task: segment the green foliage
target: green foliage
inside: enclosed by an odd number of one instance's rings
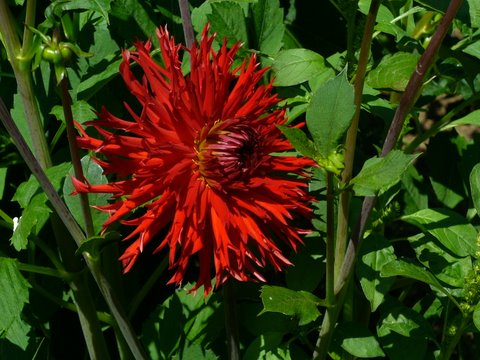
[[[263,312],[278,312],[290,316],[294,316],[298,318],[298,323],[300,326],[305,325],[317,319],[320,314],[317,308],[323,301],[312,294],[305,291],[293,291],[286,288],[275,286],[263,286],[262,288],[261,297],[264,308]]]
[[[2,295],[0,298],[0,333],[9,341],[25,350],[29,342],[28,334],[30,327],[21,317],[24,305],[29,301],[29,290],[30,285],[21,274],[19,270],[15,259],[0,257],[0,287],[2,290]]]
[[[306,169],[305,176],[312,198],[312,218],[285,219],[295,227],[305,229],[304,244],[284,257],[293,264],[280,272],[250,246],[252,238],[244,239],[249,256],[258,257],[267,284],[233,282],[235,287],[241,359],[311,359],[320,333],[331,319],[332,340],[326,352],[334,359],[359,358],[417,359],[476,358],[480,334],[480,241],[480,109],[480,79],[477,66],[480,58],[480,0],[464,0],[412,107],[405,109],[407,114],[393,151],[381,158],[379,154],[406,87],[451,1],[447,0],[382,1],[375,20],[364,79],[359,70],[364,27],[372,0],[301,1],[259,0],[189,0],[196,41],[208,21],[216,50],[226,40],[229,46],[242,43],[234,67],[253,54],[266,70],[263,81],[282,99],[277,108],[286,110],[287,121],[278,127],[295,149],[292,154],[313,159],[318,166]],[[86,229],[78,196],[71,196],[73,173],[65,130],[65,120],[53,69],[42,57],[65,64],[75,122],[94,121],[103,105],[118,118],[127,119],[143,112],[118,73],[123,51],[133,51],[134,41],[151,39],[154,60],[162,66],[154,28],[165,25],[177,42],[183,42],[182,20],[177,1],[103,0],[55,1],[37,4],[35,30],[23,26],[28,2],[17,0],[8,2],[23,51],[12,56],[2,47],[12,39],[0,29],[0,94],[28,146],[33,147],[33,137],[45,135],[53,165],[46,173],[81,229]],[[88,275],[83,260],[74,269],[57,247],[70,241],[70,236],[55,224],[52,207],[42,189],[31,175],[2,126],[0,130],[0,221],[5,241],[0,243],[0,359],[87,357],[72,294],[79,290],[69,281]],[[167,284],[172,275],[167,266],[169,248],[149,256],[164,238],[167,227],[141,246],[142,258],[125,276],[115,276],[121,254],[130,243],[124,243],[127,225],[115,224],[114,233],[100,234],[108,214],[94,208],[111,202],[110,194],[89,194],[95,234],[70,254],[90,253],[106,271],[119,302],[132,307],[131,319],[150,359],[226,359],[225,304],[221,286],[205,298],[202,289],[190,294],[191,284],[178,290]],[[359,227],[366,230],[356,247],[346,287],[333,295],[337,307],[326,307],[327,281],[327,228],[336,245],[357,235]],[[129,358],[119,333],[99,290],[87,276],[94,306],[106,336],[111,357]],[[31,131],[32,104],[21,97],[28,89],[21,87],[11,64],[21,64],[21,70],[31,76],[31,90],[45,132],[39,135]],[[123,180],[107,173],[87,155],[81,162],[90,185]],[[93,56],[64,58],[41,47],[41,33],[51,38],[58,29],[58,50],[81,49]],[[359,125],[355,144],[344,139],[357,109]],[[334,281],[339,281],[342,266],[350,260],[335,252]],[[186,268],[185,284],[199,274],[197,258]],[[366,218],[363,197],[377,197],[371,216]],[[360,107],[355,109],[353,89],[364,80]],[[351,177],[344,174],[350,150],[354,157]],[[333,173],[331,194],[326,195],[326,173]],[[327,227],[327,202],[334,215]],[[132,63],[132,71],[142,79],[138,64]],[[202,246],[211,246],[211,228]],[[189,73],[188,54],[181,69]],[[151,102],[161,99],[161,94],[152,94]],[[262,201],[268,206],[270,199],[267,193]],[[0,13],[2,27],[7,15]],[[280,238],[273,228],[272,239]],[[98,136],[92,127],[88,135]],[[115,259],[111,265],[105,258]]]
[[[398,182],[399,182],[402,176],[417,156],[415,155],[408,155],[402,152],[403,151],[394,150],[384,157],[375,157],[367,160],[364,164],[360,172],[352,179],[350,183],[353,187],[356,196],[372,196],[383,193]]]

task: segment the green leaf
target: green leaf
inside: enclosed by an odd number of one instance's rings
[[[210,349],[206,349],[199,344],[191,344],[187,342],[181,352],[176,355],[172,360],[214,360],[218,359],[217,355]]]
[[[419,227],[422,231],[427,232],[434,236],[440,243],[455,255],[462,257],[470,255],[474,257],[477,250],[476,240],[477,236],[477,230],[463,217],[457,213],[446,209],[424,209],[412,214],[402,217],[402,220]]]
[[[397,360],[411,359],[420,360],[426,359],[427,339],[435,338],[431,325],[418,313],[410,308],[405,306],[396,299],[390,298],[382,307],[382,315],[378,322],[377,329],[377,333],[381,345],[387,355],[388,359]]]
[[[27,334],[31,327],[22,320],[21,315],[24,306],[29,300],[29,290],[30,285],[21,274],[18,268],[16,260],[4,257],[0,257],[0,289],[2,289],[2,296],[0,296],[0,334],[16,345],[25,350],[28,344],[28,339]]]
[[[474,110],[465,116],[450,123],[443,127],[442,126],[442,130],[450,129],[451,128],[462,125],[471,125],[480,126],[480,110]]]
[[[288,316],[294,316],[298,318],[300,326],[305,325],[317,319],[320,315],[318,308],[318,306],[322,305],[322,301],[312,294],[304,291],[295,291],[285,288],[277,286],[268,286],[266,285],[262,287],[261,293],[261,297],[264,308],[262,312],[278,312]]]
[[[171,359],[183,347],[182,345],[186,342],[194,343],[202,346],[203,349],[208,348],[208,344],[215,341],[220,332],[223,336],[224,323],[223,325],[224,315],[223,310],[220,303],[217,299],[216,294],[212,293],[205,298],[203,292],[203,288],[198,289],[195,294],[187,292],[193,287],[189,285],[184,288],[177,291],[161,304],[157,306],[155,310],[143,324],[142,337],[142,341],[145,345],[152,359]],[[213,355],[206,350],[204,356]]]
[[[289,141],[296,150],[303,155],[310,158],[315,159],[317,155],[317,152],[313,143],[301,129],[295,128],[279,125],[278,127]]]
[[[13,200],[18,202],[22,208],[26,207],[35,193],[41,188],[36,178],[32,174],[27,182],[20,184],[12,199]],[[58,165],[48,168],[45,172],[48,178],[52,184],[55,190],[59,190],[61,183],[65,177],[71,165],[70,163],[63,163]]]
[[[378,66],[368,74],[366,81],[371,87],[381,89],[392,89],[396,91],[404,91],[409,80],[415,69],[419,56],[415,54],[403,52],[398,52],[394,54],[384,57]]]
[[[122,60],[120,59],[113,62],[108,65],[105,70],[99,73],[96,73],[83,81],[74,90],[78,99],[83,99],[87,100],[103,87],[105,84],[119,74],[119,67]]]
[[[350,322],[346,322],[339,325],[335,328],[335,335],[340,343],[342,348],[355,357],[365,358],[382,357],[385,355],[378,341],[372,333],[368,329],[366,326],[358,323]]]
[[[477,28],[480,27],[480,0],[467,0],[469,7],[469,11],[472,28],[473,27]]]
[[[477,215],[480,216],[480,163],[476,165],[475,165],[470,174],[470,181],[471,193],[473,204],[477,212]]]
[[[102,193],[90,193],[88,196],[89,204],[91,205],[90,210],[92,217],[94,230],[95,234],[99,234],[102,229],[102,225],[108,218],[108,214],[100,211],[91,206],[102,206],[107,204],[111,195]],[[65,202],[71,213],[83,230],[85,230],[85,220],[82,211],[79,195],[72,196],[71,194],[74,190],[71,180],[69,178],[64,182],[63,191]],[[87,155],[81,159],[82,167],[84,175],[88,182],[95,185],[108,183],[107,179],[103,174],[103,170],[101,166],[94,161]],[[69,176],[74,176],[74,171],[72,167],[70,167]]]
[[[258,337],[250,344],[245,353],[243,360],[255,360],[259,359],[280,360],[292,360],[289,349],[286,345],[282,345],[282,341],[284,334],[276,332],[268,332],[270,333],[263,334]]]
[[[272,55],[276,55],[281,48],[283,43],[283,39],[285,31],[285,26],[283,22],[283,10],[280,6],[279,0],[260,0],[252,5],[253,15],[253,22],[258,44],[258,48],[262,54]]]
[[[274,85],[277,86],[291,86],[300,84],[309,80],[313,77],[329,70],[329,69],[325,64],[324,58],[320,55],[310,50],[304,49],[290,49],[279,52],[277,56],[275,57],[272,68],[275,76]]]
[[[345,71],[318,88],[313,95],[309,106],[306,113],[306,121],[308,129],[319,153],[322,157],[327,158],[333,153],[337,151],[343,137],[350,125],[355,111],[354,100],[354,90],[352,85],[348,82]]]
[[[222,41],[226,38],[229,46],[231,46],[238,42],[244,43],[246,48],[248,48],[248,35],[243,8],[237,3],[229,1],[222,1],[220,2],[215,2],[211,3],[212,13],[206,15],[210,23],[213,31],[217,32],[219,40]]]
[[[472,268],[472,261],[470,257],[457,258],[451,255],[438,245],[436,239],[428,234],[419,234],[419,235],[409,238],[410,243],[414,249],[418,260],[432,272],[436,278],[453,287],[462,288],[464,287],[464,282]]]
[[[57,1],[52,4],[53,9],[52,10],[57,16],[61,16],[62,12],[66,11],[79,10],[89,10],[97,12],[108,22],[108,16],[110,9],[110,4],[112,0],[71,0],[69,1]]]
[[[431,272],[424,268],[419,266],[412,262],[405,259],[398,259],[385,264],[382,268],[381,272],[382,276],[388,277],[397,276],[401,276],[417,280],[426,283],[443,292],[447,292],[444,288]]]
[[[74,120],[79,123],[81,123],[97,118],[94,109],[85,101],[81,100],[75,102],[72,106],[72,111]],[[55,105],[52,109],[50,113],[63,122],[65,122],[64,112],[63,111],[63,107],[59,105]]]
[[[356,196],[372,196],[383,193],[399,181],[404,173],[410,165],[419,155],[408,155],[399,150],[395,150],[390,152],[387,156],[379,158],[375,157],[367,160],[364,164],[359,174],[352,179],[350,183],[353,187]]]
[[[364,295],[369,300],[372,312],[376,311],[379,305],[384,301],[385,297],[395,279],[381,276],[381,270],[384,265],[396,259],[393,247],[384,237],[377,235],[369,235],[364,241],[361,248],[357,265],[357,272]]]
[[[27,247],[29,234],[38,234],[49,218],[51,211],[47,204],[47,197],[43,192],[34,196],[23,211],[16,228],[11,238],[11,243],[17,251],[25,250]]]

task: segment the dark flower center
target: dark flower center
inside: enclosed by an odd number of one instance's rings
[[[209,186],[219,189],[223,189],[233,182],[248,178],[256,168],[259,162],[259,148],[258,135],[256,130],[235,120],[219,122],[210,127],[202,129],[196,148],[197,154],[197,164],[201,177],[206,181]]]

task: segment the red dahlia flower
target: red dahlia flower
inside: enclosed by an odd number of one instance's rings
[[[179,53],[182,45],[177,45],[164,28],[157,29],[157,35],[160,43],[163,65],[157,64],[150,55],[151,43],[136,42],[136,52],[124,51],[120,71],[128,88],[141,104],[142,110],[139,115],[126,106],[134,121],[123,120],[102,109],[98,120],[87,123],[96,128],[103,139],[92,138],[82,130],[78,142],[80,146],[102,155],[105,160],[95,159],[108,174],[117,174],[118,181],[103,185],[89,185],[73,179],[76,192],[111,193],[115,202],[98,208],[109,213],[111,217],[104,223],[104,229],[139,207],[144,206],[142,214],[135,213],[129,220],[120,220],[123,224],[136,227],[124,240],[135,239],[121,257],[125,272],[129,271],[146,245],[152,241],[158,242],[156,253],[168,245],[170,268],[176,270],[169,283],[181,283],[192,256],[197,255],[200,270],[197,286],[204,285],[205,293],[211,291],[211,269],[214,264],[217,286],[231,276],[238,280],[265,279],[257,270],[269,263],[277,270],[290,263],[272,239],[279,240],[294,249],[301,241],[299,234],[303,232],[294,225],[294,218],[310,217],[305,182],[292,174],[302,175],[309,161],[292,156],[272,155],[293,148],[282,136],[276,125],[285,123],[284,110],[271,110],[280,100],[271,93],[272,85],[259,85],[266,71],[259,68],[255,55],[233,70],[232,66],[239,44],[228,50],[225,43],[217,53],[212,48],[213,36],[208,36],[208,25],[202,34],[201,43],[189,49],[191,70],[189,75],[182,74]],[[132,61],[136,62],[145,73],[140,80],[129,69]],[[162,229],[168,229],[164,239],[155,238]]]

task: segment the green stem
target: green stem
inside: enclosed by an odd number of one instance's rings
[[[33,38],[33,33],[28,28],[27,26],[34,27],[35,23],[36,9],[36,0],[27,0],[26,3],[25,26],[23,35],[22,50],[21,48],[22,57],[30,52],[32,44]]]
[[[61,307],[71,311],[77,313],[77,309],[76,305],[58,298],[43,288],[35,282],[31,283],[33,289],[40,294],[52,302],[60,306]],[[98,319],[104,323],[112,326],[114,324],[114,320],[109,313],[101,312],[97,312]]]
[[[235,285],[232,281],[234,280],[229,280],[223,284],[224,305],[225,313],[225,325],[227,338],[228,356],[228,360],[240,360],[239,345],[239,340],[238,325],[236,304],[235,291]]]
[[[57,270],[59,269],[54,269],[42,266],[34,265],[26,263],[17,262],[17,267],[18,265],[19,270],[23,271],[50,276],[60,278],[64,280],[70,278],[70,274]]]
[[[0,0],[0,29],[1,37],[7,52],[7,55],[13,69],[17,83],[17,88],[24,105],[25,118],[28,126],[32,142],[33,151],[40,164],[44,169],[51,166],[51,161],[48,147],[43,129],[40,113],[34,91],[30,67],[30,59],[22,58],[22,51],[18,37],[15,28],[13,17],[5,0]]]
[[[365,78],[375,22],[376,17],[382,0],[373,0],[370,6],[365,25],[360,51],[354,86],[354,97],[355,111],[350,128],[347,133],[345,145],[345,167],[342,173],[342,183],[347,184],[350,180],[352,175],[354,159],[361,107],[362,97]],[[337,231],[335,253],[335,275],[339,274],[344,259],[348,235],[348,229],[350,194],[348,191],[343,191],[340,195],[337,223]]]

